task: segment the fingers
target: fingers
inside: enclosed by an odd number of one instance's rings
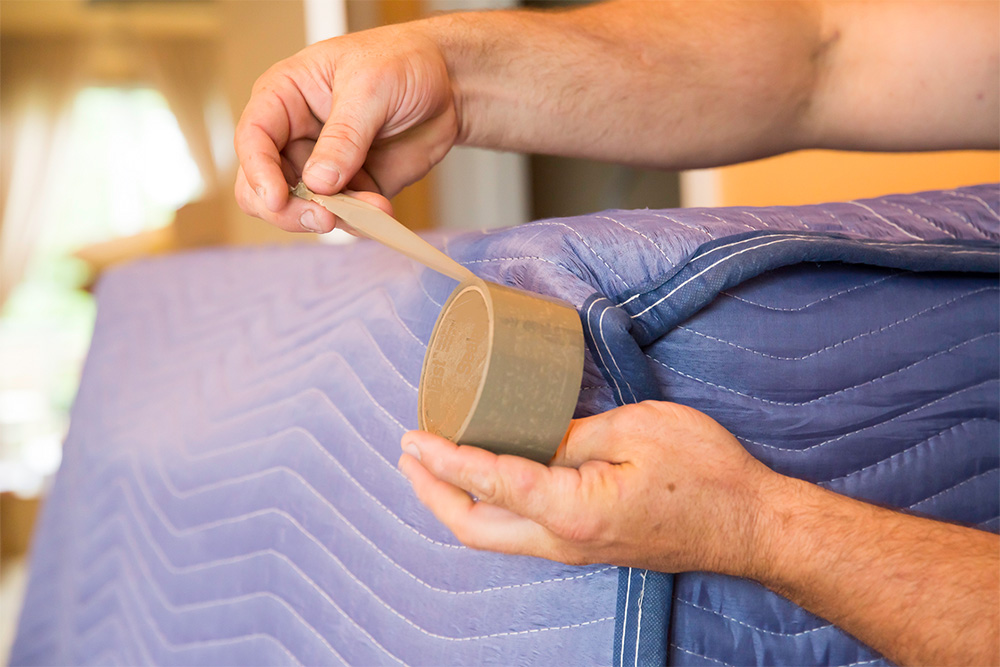
[[[426,432],[414,431],[405,435],[404,451],[413,454],[419,451],[421,464],[438,479],[461,488],[487,503],[506,509],[531,520],[543,522],[552,514],[558,513],[565,496],[573,492],[572,487],[578,484],[579,472],[566,468],[549,468],[542,464],[517,456],[497,455],[480,448],[456,445],[444,439]]]
[[[550,465],[577,468],[589,461],[605,461],[611,463],[622,463],[629,459],[627,453],[620,445],[621,433],[615,430],[615,412],[624,408],[618,409],[589,417],[572,420],[568,429]]]
[[[242,166],[238,173],[234,191],[236,199],[243,211],[273,224],[287,231],[323,233],[329,232],[335,227],[337,218],[327,210],[315,204],[296,197],[286,196],[284,205],[276,211],[270,210],[265,201],[250,184]]]
[[[275,212],[283,208],[288,199],[287,184],[282,169],[281,151],[289,141],[291,119],[279,95],[270,89],[253,93],[242,115],[236,129],[234,145],[245,179],[260,200],[265,210]]]
[[[303,180],[310,189],[319,194],[334,194],[344,189],[354,176],[362,167],[376,134],[385,124],[388,113],[388,104],[385,93],[379,90],[378,82],[371,76],[357,75],[350,82],[351,90],[350,97],[338,98],[338,90],[334,89],[334,103],[329,117],[320,132],[310,158],[303,170]]]
[[[411,482],[418,499],[431,510],[438,519],[453,532],[462,543],[473,548],[510,553],[529,554],[543,556],[552,553],[552,536],[537,523],[503,508],[473,500],[466,491],[434,476],[415,457],[404,453],[399,460],[400,469]]]
[[[404,435],[400,467],[413,484],[417,496],[464,543],[477,548],[539,556],[574,564],[597,561],[607,533],[607,509],[621,493],[607,463],[591,462],[579,470],[568,468],[550,468],[522,457],[497,455],[475,447],[459,446],[429,433],[414,431]]]

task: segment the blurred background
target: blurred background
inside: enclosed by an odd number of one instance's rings
[[[0,655],[6,658],[24,578],[25,556],[39,502],[60,461],[62,444],[97,310],[90,290],[104,270],[123,262],[205,246],[318,242],[316,236],[286,234],[241,213],[231,195],[236,168],[232,132],[255,78],[275,62],[322,38],[442,12],[516,5],[509,0],[0,0]],[[1000,156],[991,152],[880,155],[804,152],[735,167],[678,174],[640,170],[548,156],[524,156],[457,148],[428,178],[405,190],[394,202],[398,217],[415,229],[499,227],[539,218],[580,214],[611,208],[796,204],[863,197],[1000,180]],[[552,8],[551,1],[520,3]],[[334,234],[326,242],[350,242]]]

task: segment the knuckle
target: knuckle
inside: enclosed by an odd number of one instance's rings
[[[554,518],[550,530],[567,543],[574,545],[591,544],[600,541],[606,533],[607,526],[602,518],[592,513],[577,513],[570,515],[563,514]]]
[[[636,433],[659,428],[665,419],[676,419],[679,415],[672,409],[684,407],[668,403],[653,401],[644,401],[640,403],[629,404],[616,409],[611,413],[611,425],[615,431],[625,433]]]
[[[648,406],[644,403],[628,404],[620,407],[612,411],[609,416],[612,427],[616,430],[634,428],[635,424],[647,418],[648,410]]]
[[[508,496],[505,480],[497,475],[483,475],[476,478],[471,485],[475,494],[479,500],[492,505],[501,504]]]
[[[294,56],[277,62],[272,65],[256,78],[251,88],[251,93],[255,94],[275,87],[275,83],[287,75],[286,72]]]
[[[357,123],[344,121],[335,121],[324,126],[317,143],[327,142],[333,145],[326,148],[339,152],[345,152],[340,147],[347,143],[354,152],[365,153],[368,148],[366,139],[362,132],[357,128]]]
[[[360,66],[351,68],[350,77],[350,86],[352,91],[364,98],[369,98],[378,94],[387,79],[386,65],[384,62],[380,67],[376,68]]]
[[[512,472],[509,476],[509,492],[518,497],[527,497],[532,495],[538,487],[538,478],[532,470],[520,469]]]

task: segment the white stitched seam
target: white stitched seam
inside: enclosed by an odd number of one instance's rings
[[[896,207],[905,211],[915,217],[926,222],[926,223],[945,234],[953,238],[958,238],[957,235],[949,231],[945,227],[940,224],[935,222],[928,218],[917,213],[907,206],[888,200],[885,198],[879,198],[877,201],[882,204]]]
[[[323,504],[327,505],[349,528],[388,562],[419,584],[435,592],[456,595],[468,595],[520,588],[543,584],[581,579],[613,569],[613,567],[607,567],[591,572],[571,577],[565,577],[466,591],[453,591],[436,587],[426,582],[404,568],[383,551],[351,522],[331,503],[294,470],[284,466],[276,466],[239,477],[230,478],[191,489],[181,490],[176,486],[163,468],[162,462],[157,458],[157,467],[165,483],[175,497],[183,499],[206,491],[224,487],[234,483],[251,479],[276,471],[288,472],[294,477]],[[400,524],[411,529],[416,535],[437,546],[462,549],[465,547],[435,541],[412,528],[374,496],[334,457],[330,455],[310,433],[300,427],[293,427],[275,435],[296,432],[304,433],[308,441],[325,454],[342,470],[345,476],[369,498]],[[337,558],[319,540],[313,539],[319,548],[335,559]],[[283,511],[272,508],[264,511],[287,516]],[[303,533],[312,536],[310,532],[300,526]],[[246,444],[266,444],[264,440]],[[298,521],[289,516],[290,520],[298,526]],[[241,447],[228,450],[228,453],[245,447]],[[209,457],[201,457],[188,460],[201,460]],[[152,506],[152,500],[147,498]]]
[[[536,222],[524,226],[560,226],[568,229],[576,235],[590,251],[597,258],[619,279],[626,289],[630,289],[629,285],[599,253],[589,244],[584,236],[578,231],[572,227],[564,223],[552,221],[544,221],[542,222]]]
[[[365,385],[361,377],[347,359],[339,352],[331,352],[328,357],[341,360],[349,373],[357,380],[358,385],[372,404],[395,424],[401,431],[400,435],[408,429],[391,414],[382,404],[378,402]],[[317,387],[309,387],[299,391],[295,396],[301,396],[305,394],[315,394],[330,405],[334,411],[343,416],[343,414],[336,405],[324,391]],[[220,420],[210,419],[210,425],[241,420],[253,414],[256,410],[241,413],[229,419],[225,418]],[[401,472],[394,466],[388,463],[365,439],[361,438],[367,447],[378,455],[397,475],[402,476]],[[259,408],[263,410],[271,409],[276,404],[272,403]],[[236,389],[226,385],[235,395]],[[288,399],[282,399],[281,403]]]
[[[725,614],[697,604],[692,601],[679,597],[675,599],[683,604],[717,616],[745,627],[751,630],[765,633],[771,635],[786,637],[796,637],[836,627],[831,624],[822,625],[811,629],[793,633],[769,630],[765,628],[747,623]]]
[[[727,667],[739,667],[726,662],[725,662],[688,650],[677,645],[671,643],[670,646],[686,654],[705,659],[718,664],[723,665]]]
[[[813,306],[852,292],[870,287],[895,278],[905,275],[910,272],[901,271],[887,276],[883,276],[868,282],[843,289],[798,307],[792,307],[784,308],[765,304],[753,301],[744,297],[724,291],[720,292],[720,296],[724,296],[765,310],[777,312],[801,312]]]
[[[354,319],[354,323],[359,323],[364,336],[370,340],[373,346],[378,353],[388,365],[395,374],[412,390],[417,391],[417,387],[407,380],[393,362],[387,357],[367,326],[359,320]]]
[[[598,355],[600,364],[607,368],[612,381],[614,383],[615,389],[618,395],[618,399],[619,404],[624,404],[624,400],[623,393],[616,377],[610,371],[604,359],[604,355],[602,351],[601,345],[594,333],[592,324],[591,311],[600,299],[596,299],[588,306],[586,319],[589,332],[592,340],[594,340]]]
[[[115,633],[119,650],[123,649],[121,645],[129,639],[135,639],[117,616],[104,616],[106,617],[94,626],[81,633],[74,631],[73,637],[80,645],[84,642],[98,630],[102,630],[106,627],[111,627],[111,632]],[[133,665],[140,663],[133,655],[133,650],[120,652],[128,654],[128,658],[118,664]],[[119,651],[108,648],[92,660],[91,664],[100,664],[100,659],[106,654],[117,655]],[[23,664],[36,664],[27,658],[35,657],[35,652],[29,652],[24,658]],[[299,664],[283,645],[281,647],[294,663]],[[119,596],[107,596],[116,600],[120,600]],[[118,607],[124,607],[120,603]],[[139,643],[136,639],[134,643]]]
[[[881,422],[842,434],[836,437],[802,449],[792,448],[784,448],[756,441],[740,436],[736,436],[739,441],[775,450],[792,453],[803,453],[843,439],[856,434],[889,424],[911,414],[915,413],[970,390],[975,389],[997,381],[995,380],[986,380],[948,393],[935,400],[912,409]]]
[[[648,572],[648,570],[643,570],[641,575],[642,579],[642,584],[637,602],[637,625],[635,645],[634,667],[638,667],[638,656],[641,639],[641,629],[644,595],[645,588]]]
[[[192,454],[186,447],[186,439],[181,441],[179,450],[186,455],[189,461],[196,461],[219,454],[228,453],[255,446],[272,438],[276,438],[287,433],[300,432],[325,456],[344,471],[348,479],[398,523],[426,541],[441,547],[455,549],[464,549],[464,546],[439,542],[421,533],[405,522],[374,496],[352,475],[347,471],[336,457],[328,451],[310,431],[300,426],[292,426],[265,437],[241,442],[236,445],[209,450],[207,454],[201,455]],[[318,395],[319,399],[327,403],[327,407],[352,431],[355,436],[376,458],[384,463],[388,469],[400,474],[397,468],[384,458],[357,430],[338,407],[322,391],[310,389],[285,399],[281,402],[297,402],[303,394]]]
[[[863,208],[869,211],[877,217],[904,234],[916,240],[924,240],[920,237],[909,232],[887,218],[869,206],[858,201],[853,200],[845,203]]]
[[[116,568],[121,574],[121,578],[130,583],[138,580],[130,564],[134,563],[142,572],[145,581],[149,582],[159,602],[173,613],[182,613],[189,610],[202,609],[232,604],[255,598],[265,598],[272,599],[289,612],[301,625],[319,639],[330,651],[343,661],[344,659],[319,631],[296,611],[287,600],[270,591],[264,591],[185,604],[175,604],[170,601],[140,555],[138,546],[126,532],[124,537],[130,544],[132,551],[127,551],[119,546],[103,550],[96,562],[120,553],[119,560],[124,567]],[[320,591],[332,606],[389,656],[396,657],[358,624],[324,592]],[[111,579],[91,594],[90,606],[105,589],[115,590],[117,579]],[[197,641],[194,645],[204,645],[218,640]],[[125,521],[122,516],[115,519]],[[136,598],[141,597],[136,590]],[[154,546],[154,552],[158,551]]]
[[[634,319],[641,316],[667,299],[691,282],[717,266],[746,252],[766,247],[780,243],[806,240],[799,237],[792,237],[790,238],[781,238],[740,250],[725,256],[697,273],[686,279],[679,285],[662,297],[641,311],[629,317]],[[733,246],[738,244],[731,244],[727,246],[721,246],[710,251],[704,255],[692,258],[691,263],[717,250]],[[639,295],[635,295],[620,305],[624,305]],[[760,237],[755,237],[744,241],[760,240]]]
[[[555,261],[545,258],[537,256],[519,256],[515,257],[500,257],[471,260],[460,262],[463,266],[476,264],[505,261],[534,260],[544,262],[552,265],[564,270],[568,270],[565,266]]]
[[[671,643],[670,646],[686,654],[705,659],[715,663],[723,665],[727,667],[738,667],[738,666],[715,659],[683,648],[675,644]],[[882,661],[881,657],[874,659],[850,663],[843,665],[831,665],[831,667],[859,667],[863,665],[873,664]]]
[[[394,317],[403,327],[406,332],[418,343],[423,347],[426,348],[426,342],[417,337],[407,324],[403,320],[396,307],[395,302],[393,302],[391,298],[388,298],[390,309]]]
[[[976,201],[981,204],[992,214],[994,218],[1000,218],[1000,214],[995,210],[983,199],[975,195],[957,190],[951,190],[947,193],[956,195],[956,196]]]
[[[741,212],[742,213],[749,216],[754,219],[766,228],[770,229],[771,225],[755,214],[752,211],[743,209]]]
[[[135,597],[135,608],[146,621],[146,625],[159,640],[162,648],[172,652],[198,646],[226,643],[235,643],[242,638],[233,638],[226,640],[201,640],[179,643],[171,642],[161,631],[147,607],[143,597],[137,590],[134,578],[129,576],[131,569],[128,565],[129,561],[118,556],[120,566],[117,570],[121,575],[125,588]],[[121,600],[118,594],[122,587],[116,585],[120,579],[112,579],[93,592],[90,601],[83,605],[83,610],[99,601],[102,596],[109,595]],[[136,645],[141,648],[147,659],[146,664],[158,664],[150,656],[144,642],[138,641],[139,633],[136,628],[131,628],[130,636],[136,638]],[[302,663],[276,638],[272,638],[298,665]],[[162,591],[156,596],[166,608],[179,608],[163,598]],[[330,651],[346,664],[344,658],[324,639],[320,636],[321,641],[326,644]],[[126,612],[120,615],[131,625],[132,616]],[[306,628],[318,635],[315,628],[305,623]],[[159,590],[158,586],[154,585],[154,589]]]
[[[279,465],[237,477],[231,477],[194,488],[182,490],[175,485],[158,458],[157,467],[166,485],[175,498],[184,499],[192,496],[279,472],[290,474],[310,493],[336,516],[354,533],[389,563],[408,577],[431,591],[453,595],[468,595],[520,588],[549,583],[583,579],[613,568],[607,567],[592,572],[570,577],[554,578],[545,580],[500,586],[468,591],[454,591],[433,586],[406,569],[380,548],[339,510],[336,506],[324,497],[305,479],[296,471],[283,465]],[[367,496],[376,503],[390,516],[401,523],[401,519],[364,488],[335,458],[334,461],[347,477]],[[270,511],[286,517],[299,527],[304,534],[315,537],[297,522],[294,518],[280,510],[272,508],[264,512]],[[335,560],[338,558],[316,539],[312,539],[317,546]],[[452,548],[456,546],[434,541],[416,531],[416,534],[436,545]],[[320,444],[306,431],[310,443]],[[224,521],[232,524],[234,517],[230,517]],[[298,428],[285,431],[296,431]]]
[[[929,307],[898,320],[832,344],[802,356],[795,357],[774,355],[740,345],[734,342],[704,333],[682,325],[676,328],[692,334],[727,345],[758,356],[781,361],[801,361],[818,355],[824,352],[835,349],[864,338],[882,333],[896,326],[910,322],[919,317],[974,295],[989,291],[995,291],[1000,292],[1000,287],[985,287],[976,290],[970,291]],[[985,335],[996,335],[996,331]]]
[[[992,238],[990,234],[972,223],[968,217],[940,202],[933,202],[927,199],[914,195],[910,195],[909,197],[929,206],[944,210],[956,218],[964,225],[968,227],[978,234],[988,239]]]
[[[621,645],[620,663],[619,667],[623,667],[624,656],[626,645],[625,641],[627,628],[628,615],[628,611],[630,604],[630,594],[632,574],[633,567],[628,567],[628,573],[626,595],[624,610]]]
[[[463,637],[450,637],[427,631],[386,603],[369,587],[345,567],[345,573],[360,586],[366,590],[372,599],[386,610],[417,630],[427,636],[448,641],[468,641],[499,636],[518,635],[547,630],[558,630],[584,626],[608,620],[615,617],[607,617],[565,626],[553,626],[522,631],[514,631],[487,635]],[[294,518],[279,510],[265,510],[264,513],[271,513],[282,514],[314,541],[316,540],[296,522]],[[364,632],[363,628],[347,615],[350,621]],[[168,521],[164,525],[170,530],[172,526]],[[190,528],[179,532],[190,532]],[[306,578],[306,583],[311,583],[310,579]],[[318,589],[321,594],[326,595],[322,590]],[[316,584],[310,584],[316,589]],[[339,608],[336,604],[332,603],[335,607]],[[200,525],[199,530],[204,527]],[[127,490],[127,486],[122,488]]]
[[[714,240],[716,237],[705,228],[686,223],[662,213],[649,212],[654,217],[668,220],[668,221],[695,232],[699,232],[707,236],[709,239]]]
[[[429,301],[439,308],[443,308],[443,304],[438,302],[432,297],[428,291],[420,278],[420,274],[416,274],[415,280],[419,285],[421,289]]]
[[[967,479],[960,483],[945,489],[908,506],[909,509],[911,509],[928,502],[952,491],[975,481],[987,475],[993,474],[997,474],[998,470],[995,468],[975,475]]]
[[[800,234],[791,233],[766,236],[754,236],[715,247],[703,253],[695,255],[688,260],[687,265],[693,264],[695,262],[704,259],[717,252],[741,245],[777,238],[785,240],[795,240],[813,238],[811,237],[804,237]],[[648,293],[639,292],[619,304],[619,306],[624,306],[636,299]],[[712,268],[714,264],[707,268]]]
[[[620,226],[624,229],[638,235],[644,239],[658,251],[670,265],[672,267],[676,266],[671,259],[658,244],[645,234],[631,227],[627,226],[614,218],[607,216],[595,216],[599,219],[608,220]]]
[[[637,398],[627,378],[622,372],[620,367],[606,340],[603,329],[603,319],[607,312],[614,307],[613,305],[607,307],[603,310],[599,319],[599,330],[602,342],[608,351],[608,354],[614,364],[616,369],[628,388],[633,402],[636,402]]]
[[[633,319],[639,317],[655,307],[694,280],[717,266],[746,252],[761,249],[776,244],[795,241],[806,243],[827,243],[830,239],[814,237],[792,236],[776,239],[772,237],[753,237],[742,242],[757,240],[766,242],[729,254],[688,278],[668,293],[641,311],[631,316]],[[952,250],[952,254],[970,254],[994,256],[997,252],[993,251],[989,252],[977,250]],[[691,263],[715,251],[737,245],[739,242],[725,246],[720,246],[702,255],[692,258]],[[866,245],[898,245],[898,243],[883,242],[885,243],[866,242]],[[638,294],[619,304],[624,305],[644,294]],[[922,248],[927,248],[934,244],[922,244]]]
[[[758,229],[746,223],[735,220],[727,220],[709,212],[709,209],[701,208],[703,209],[697,209],[696,212],[727,225],[740,225],[752,231],[759,231]]]
[[[834,482],[849,478],[879,466],[898,457],[902,456],[914,449],[927,445],[932,440],[969,424],[979,422],[989,422],[1000,424],[997,420],[988,418],[975,418],[963,421],[924,439],[888,457],[879,460],[873,463],[844,475],[826,480],[822,480],[817,483],[822,484],[830,484]]]
[[[789,402],[772,400],[750,394],[679,371],[661,360],[645,355],[651,360],[676,374],[694,381],[746,398],[771,405],[794,407],[799,407],[826,400],[834,396],[868,386],[926,362],[939,356],[950,353],[961,347],[989,337],[1000,336],[1000,332],[993,332],[972,338],[947,349],[922,358],[915,362],[859,384],[847,387],[801,402]]]

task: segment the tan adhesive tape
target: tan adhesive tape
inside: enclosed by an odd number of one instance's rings
[[[376,240],[459,282],[445,303],[435,325],[425,354],[418,393],[418,427],[461,444],[476,445],[497,453],[519,455],[545,463],[552,459],[563,438],[578,400],[584,357],[584,344],[580,317],[572,306],[559,300],[484,281],[444,254],[377,207],[344,195],[318,196],[300,184],[292,193],[321,205],[340,218],[357,234]]]

